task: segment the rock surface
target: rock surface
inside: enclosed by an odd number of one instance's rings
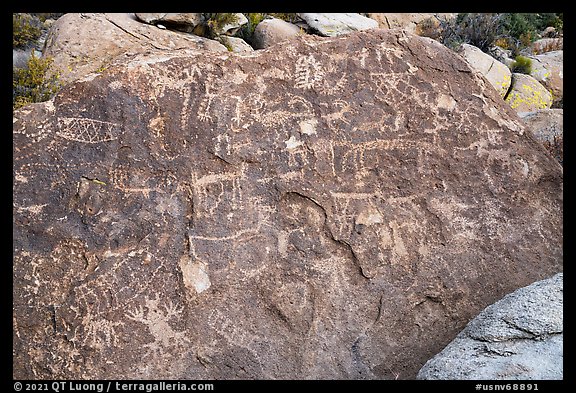
[[[563,99],[563,50],[547,52],[543,54],[530,56],[532,63],[532,70],[530,74],[533,77],[544,86],[547,90],[551,92],[553,101],[552,105],[553,105]]]
[[[550,51],[554,51],[563,50],[563,37],[557,38],[544,38],[534,41],[531,45],[532,54],[542,54]]]
[[[105,68],[115,59],[119,56],[129,57],[146,51],[159,50],[173,51],[178,50],[192,50],[203,49],[209,51],[227,51],[226,47],[216,41],[180,32],[165,30],[137,21],[134,15],[126,13],[70,13],[62,16],[51,26],[46,42],[44,56],[52,57],[54,70],[60,73],[60,80],[64,83],[68,83]]]
[[[244,14],[240,13],[233,13],[234,19],[235,20],[224,23],[220,25],[218,24],[214,25],[213,29],[213,33],[217,35],[228,35],[232,36],[244,25],[248,23],[248,20]]]
[[[503,98],[506,96],[511,84],[511,77],[512,73],[508,67],[480,49],[470,44],[462,44],[459,51],[460,55],[462,55],[472,68],[484,76]]]
[[[298,16],[304,20],[310,27],[320,35],[330,37],[351,33],[351,32],[377,28],[379,23],[374,20],[356,13],[299,13]]]
[[[264,49],[273,45],[301,34],[301,30],[298,26],[280,19],[274,18],[262,20],[255,28],[252,40],[252,43],[255,49]]]
[[[452,18],[457,14],[451,13],[367,13],[368,17],[377,21],[379,27],[388,29],[399,28],[404,29],[409,32],[417,34],[422,30],[422,22],[433,20],[437,22],[437,18],[448,19]]]
[[[468,324],[466,328],[441,352],[425,364],[418,374],[417,379],[429,379],[519,380],[556,380],[563,379],[563,274],[559,273],[551,278],[540,281],[515,291],[484,310]]]
[[[544,109],[533,112],[527,112],[519,114],[521,118],[535,137],[542,142],[554,142],[554,139],[563,139],[563,109]]]
[[[543,109],[547,109],[551,107],[553,100],[552,94],[541,84],[536,79],[529,75],[518,73],[512,73],[512,85],[505,99],[517,113],[526,112],[531,112]]]
[[[135,16],[140,20],[146,23],[153,24],[167,24],[179,30],[187,32],[192,32],[196,26],[203,22],[203,18],[201,13],[135,13]]]
[[[39,51],[32,47],[25,49],[13,49],[13,68],[23,69],[28,67],[28,62],[33,53],[38,58],[42,57],[42,52]]]
[[[222,36],[217,37],[218,41],[224,45],[228,50],[233,52],[240,53],[253,52],[254,48],[244,41],[242,38],[229,36],[225,35],[220,35]]]
[[[433,40],[394,31],[376,29],[334,38],[304,36],[250,55],[202,52],[202,59],[182,51],[143,54],[126,60],[119,58],[104,72],[66,86],[50,101],[13,112],[13,376],[17,379],[345,378],[412,379],[425,362],[449,343],[480,310],[510,292],[562,269],[562,168],[527,131],[490,85],[472,71],[461,57]]]

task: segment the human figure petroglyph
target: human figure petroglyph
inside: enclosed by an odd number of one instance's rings
[[[144,356],[161,356],[168,350],[175,347],[179,348],[185,343],[190,343],[186,330],[176,330],[172,325],[182,319],[184,309],[170,300],[161,303],[160,295],[153,297],[145,297],[144,305],[139,305],[127,312],[128,318],[136,322],[142,323],[146,326],[148,331],[153,337],[153,341],[142,346],[147,350]]]

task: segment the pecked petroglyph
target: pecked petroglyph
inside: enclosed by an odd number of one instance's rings
[[[376,30],[333,39],[299,37],[283,45],[246,55],[202,53],[201,58],[183,52],[142,54],[124,63],[120,60],[103,73],[62,90],[52,102],[16,111],[13,119],[14,377],[20,379],[117,379],[148,377],[190,379],[395,378],[391,370],[405,370],[406,379],[415,374],[428,354],[440,347],[474,314],[508,290],[562,267],[562,173],[518,124],[514,112],[503,107],[501,98],[476,80],[460,57],[426,40],[393,30]]]
[[[121,131],[120,125],[115,123],[93,119],[76,117],[63,117],[58,119],[58,131],[56,131],[56,135],[69,140],[85,143],[98,143],[116,140]]]

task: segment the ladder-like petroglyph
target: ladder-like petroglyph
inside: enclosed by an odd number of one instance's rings
[[[294,78],[295,82],[294,87],[301,89],[312,89],[320,85],[324,79],[324,71],[322,65],[315,59],[313,55],[302,55],[297,60],[295,64],[295,71]]]

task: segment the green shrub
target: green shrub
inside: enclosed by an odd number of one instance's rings
[[[489,49],[500,36],[500,15],[493,13],[460,13],[457,17],[450,20],[439,20],[441,28],[441,33],[439,39],[444,45],[452,49],[457,49],[461,44],[465,43],[473,45],[479,48],[486,53]]]
[[[511,68],[510,66],[512,72],[526,74],[530,74],[532,70],[532,61],[530,58],[523,56],[520,55],[516,56],[515,61],[511,64]]]
[[[504,30],[510,36],[519,40],[529,40],[527,44],[537,38],[539,32],[543,31],[546,27],[551,26],[558,30],[562,29],[563,21],[563,14],[547,13],[503,13],[501,22]]]
[[[251,43],[253,34],[256,27],[261,21],[265,19],[266,15],[265,13],[244,13],[244,17],[245,16],[249,22],[242,27],[237,34],[237,36],[243,39],[248,43]]]
[[[275,18],[279,19],[292,23],[299,20],[300,19],[296,13],[271,13],[267,15],[269,15]]]
[[[28,46],[36,41],[41,36],[42,32],[39,20],[38,20],[27,14],[14,13],[13,16],[13,48],[23,48]]]
[[[59,90],[60,86],[58,74],[52,74],[50,77],[48,73],[53,61],[51,58],[38,58],[33,52],[27,63],[27,68],[19,69],[13,69],[13,109],[17,109],[23,106],[31,103],[47,101]]]
[[[439,41],[452,49],[456,49],[464,42],[475,46],[488,53],[491,46],[507,42],[507,47],[515,57],[522,49],[527,47],[539,37],[539,33],[549,26],[554,26],[557,30],[563,27],[563,14],[546,13],[462,13],[452,20],[440,20],[441,30]]]
[[[238,16],[233,13],[205,13],[204,16],[205,20],[204,24],[206,28],[204,35],[209,38],[213,38],[218,35],[218,33],[225,25],[235,23],[238,21]]]

